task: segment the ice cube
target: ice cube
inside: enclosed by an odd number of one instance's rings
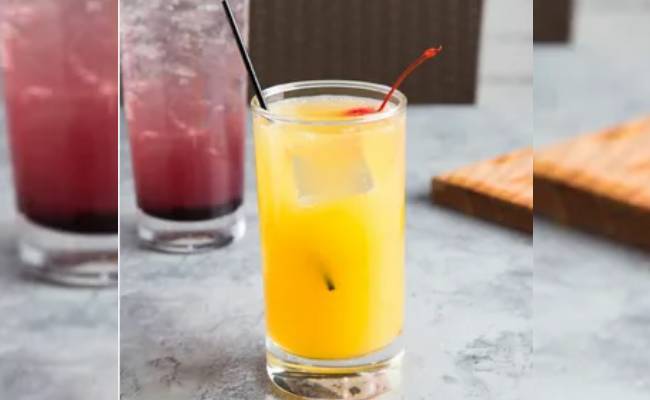
[[[158,132],[150,130],[145,130],[140,133],[139,138],[144,141],[144,140],[148,140],[153,139],[153,140],[157,139],[160,135]]]
[[[313,135],[309,140],[294,145],[290,150],[294,179],[299,203],[304,206],[315,205],[319,203],[339,200],[347,197],[364,194],[372,190],[374,185],[371,171],[365,159],[360,137],[354,135],[340,134]]]
[[[172,65],[169,69],[169,73],[177,76],[181,78],[189,79],[196,78],[197,76],[197,72],[193,69],[185,65],[179,64],[175,65]]]
[[[209,156],[215,158],[225,158],[227,153],[224,149],[214,145],[211,146],[207,147],[205,151],[206,151]]]
[[[100,81],[99,77],[93,69],[86,66],[83,60],[78,56],[74,54],[70,55],[68,60],[73,72],[84,82],[91,85],[96,85]]]
[[[100,12],[102,9],[102,2],[97,0],[88,0],[86,3],[86,11],[89,13]]]
[[[10,71],[14,68],[12,55],[6,43],[10,42],[9,41],[11,32],[10,28],[7,23],[4,30],[0,29],[0,35],[1,37],[4,32],[5,36],[5,43],[0,43],[0,69],[5,69],[6,71]],[[3,26],[0,24],[0,28]]]
[[[53,89],[47,87],[41,86],[33,85],[25,88],[21,93],[21,100],[26,103],[33,101],[42,100],[46,100],[52,97],[54,93]]]

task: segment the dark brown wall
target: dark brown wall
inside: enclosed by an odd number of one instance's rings
[[[534,0],[534,41],[539,42],[566,42],[570,41],[573,9],[572,0]]]
[[[391,84],[402,69],[425,49],[432,46],[443,45],[445,50],[438,58],[425,64],[402,87],[411,102],[444,103],[469,103],[474,101],[476,90],[478,49],[482,4],[482,0],[251,0],[251,52],[262,85],[267,87],[279,83],[310,79],[340,79],[361,80]]]

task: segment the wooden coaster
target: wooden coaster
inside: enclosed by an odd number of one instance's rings
[[[534,169],[535,211],[568,225],[603,234],[615,239],[650,249],[650,118],[629,123],[595,134],[579,137],[535,153]]]
[[[431,195],[433,202],[481,218],[523,231],[533,233],[533,150],[528,148],[510,153],[491,160],[480,162],[433,178]]]

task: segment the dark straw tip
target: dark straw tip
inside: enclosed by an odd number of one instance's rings
[[[228,1],[226,0],[222,0],[222,5],[226,13],[227,18],[238,46],[239,51],[252,83],[260,106],[264,109],[268,110],[267,104],[262,93],[262,88],[260,84],[249,54],[246,48],[239,28],[237,24],[232,10]]]

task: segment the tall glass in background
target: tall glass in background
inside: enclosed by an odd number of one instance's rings
[[[362,106],[376,108],[388,91],[389,87],[361,82],[331,81],[312,81],[275,86],[264,91],[270,110],[264,110],[253,100],[254,125],[267,326],[267,367],[270,378],[279,387],[299,396],[331,399],[370,398],[394,388],[399,380],[399,366],[402,353],[401,334],[403,323],[404,289],[404,214],[405,210],[404,163],[405,115],[406,99],[399,91],[392,97],[387,110],[360,117],[345,117],[344,111]]]
[[[20,226],[20,258],[29,269],[46,278],[73,284],[106,284],[117,282],[118,181],[117,70],[117,0],[1,0],[0,5],[0,32],[11,155],[13,162]]]
[[[139,213],[138,230],[140,240],[149,247],[167,252],[190,252],[223,246],[242,236],[245,228],[241,207],[243,201],[245,124],[246,120],[247,76],[220,1],[188,0],[123,0],[121,17],[124,90]],[[249,0],[233,0],[231,4],[243,31],[247,32]]]

